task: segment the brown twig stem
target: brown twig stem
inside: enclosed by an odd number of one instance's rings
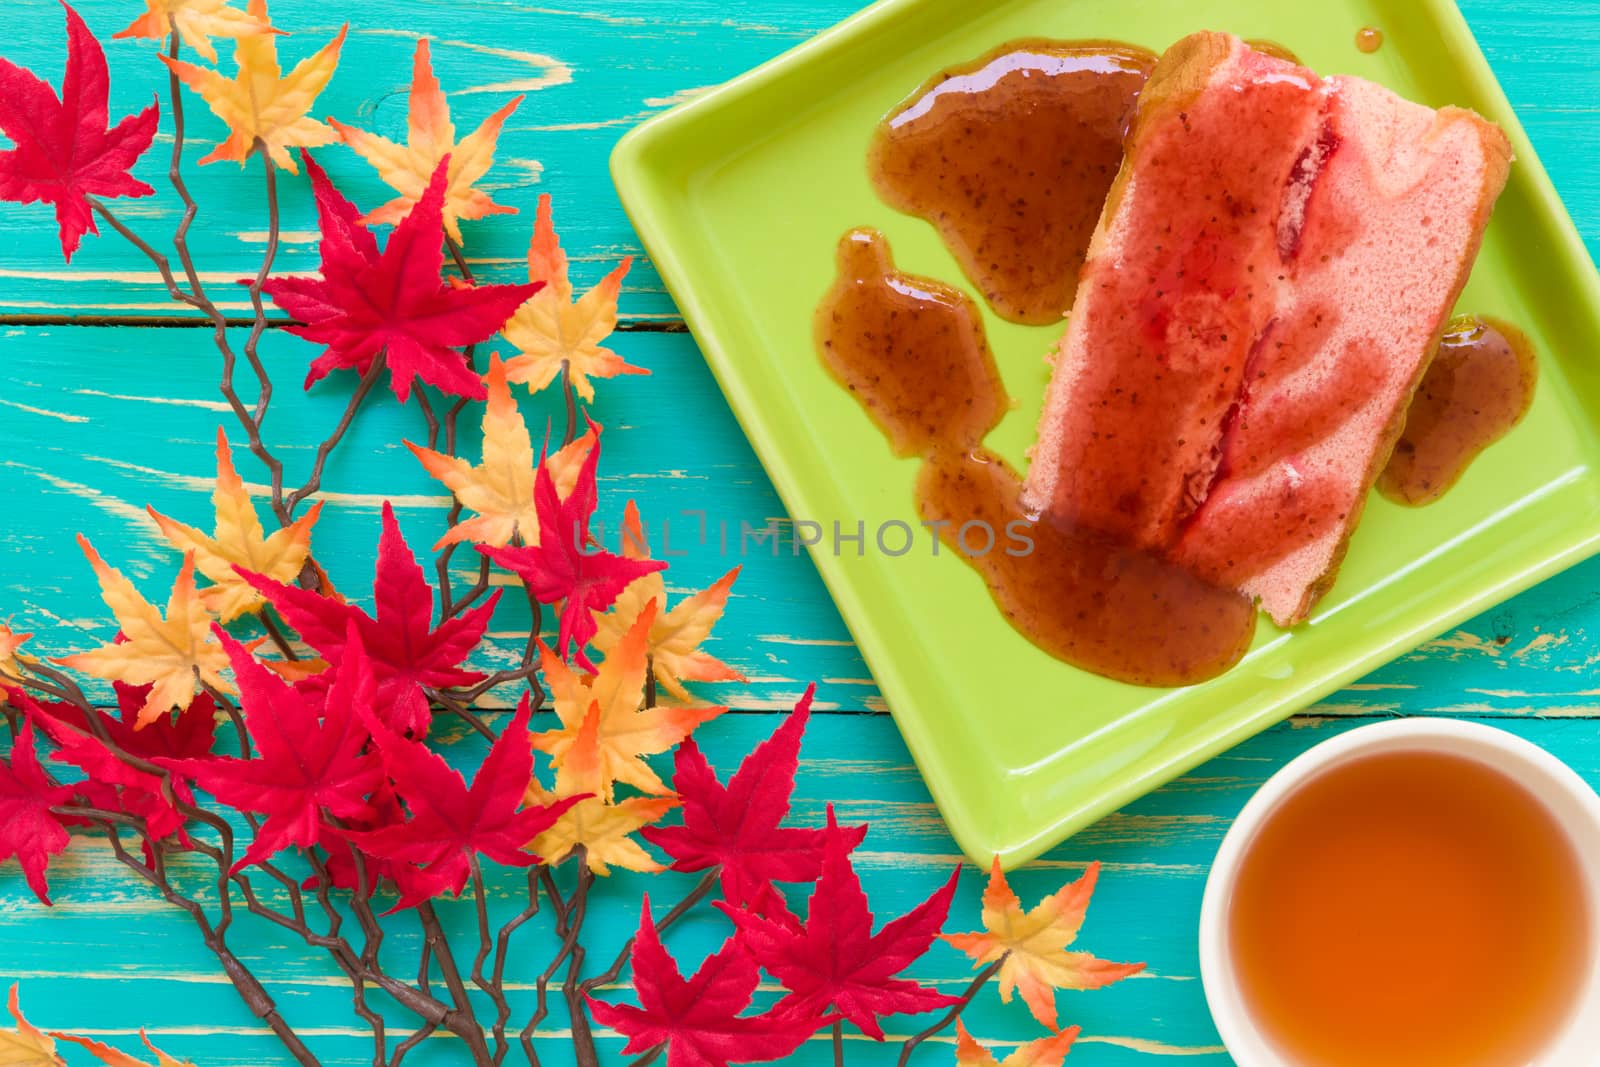
[[[587,862],[586,851],[580,844],[571,854],[578,866],[577,884],[568,904],[568,922],[572,944],[568,953],[568,971],[562,988],[568,1009],[569,1021],[578,1067],[599,1067],[598,1055],[583,999],[582,972],[586,951],[579,938],[585,919],[589,897],[595,878]]]
[[[572,443],[578,435],[578,410],[577,399],[569,361],[563,360],[561,374],[561,379],[566,409],[566,427],[563,439],[563,447]]]
[[[87,809],[73,809],[75,814],[100,823],[104,828],[116,858],[156,889],[167,902],[188,914],[198,930],[206,946],[218,960],[228,978],[253,1014],[270,1028],[297,1063],[305,1067],[320,1067],[320,1062],[281,1014],[272,998],[254,973],[228,948],[223,930],[211,922],[198,902],[182,894],[173,886],[162,864],[163,842],[150,836],[140,819],[131,820],[143,835],[152,855],[152,862],[148,864],[132,855],[123,844],[118,827],[130,817]]]
[[[536,1006],[520,1034],[520,1041],[531,1067],[540,1067],[540,1060],[534,1044],[534,1034],[538,1025],[548,1014],[548,986],[563,963],[576,946],[579,929],[570,922],[570,910],[566,901],[562,896],[549,867],[541,866],[537,872],[538,881],[555,914],[555,931],[562,940],[558,952],[536,980]]]
[[[897,1067],[907,1067],[911,1057],[917,1047],[955,1022],[988,981],[997,973],[1005,962],[1006,956],[1001,956],[977,974],[959,1000],[944,1016],[924,1030],[906,1039],[897,1062]]]
[[[446,1027],[465,1041],[476,1065],[487,1067],[493,1062],[482,1027],[478,1020],[448,939],[432,903],[424,900],[415,909],[423,928],[425,937],[449,992],[454,1009],[445,1022]]]
[[[264,606],[257,616],[268,636],[285,660],[292,662],[298,661],[300,657],[286,635],[273,617],[273,613],[270,607]]]
[[[695,887],[656,924],[657,933],[663,933],[689,912],[717,886],[720,879],[720,867],[707,870]],[[595,989],[617,981],[630,958],[636,935],[629,938],[606,971],[583,982],[582,991],[586,994]]]
[[[317,447],[311,472],[305,484],[287,497],[285,511],[291,518],[295,509],[306,499],[320,490],[328,459],[352,425],[357,412],[381,375],[386,363],[385,352],[380,350],[372,359],[368,367],[363,373],[349,399],[340,419],[327,438]]]

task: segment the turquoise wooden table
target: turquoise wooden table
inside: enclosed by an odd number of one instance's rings
[[[116,240],[91,240],[66,268],[43,209],[0,208],[0,531],[0,614],[53,654],[106,641],[113,629],[70,531],[110,547],[135,582],[169,580],[174,561],[142,509],[193,517],[205,513],[212,437],[229,415],[215,392],[214,351],[196,322],[176,318],[147,263]],[[1082,943],[1104,957],[1148,961],[1148,972],[1107,990],[1062,995],[1063,1019],[1085,1029],[1068,1062],[1085,1067],[1165,1063],[1173,1057],[1226,1064],[1197,979],[1195,928],[1207,866],[1232,817],[1266,776],[1311,745],[1376,717],[1428,713],[1483,719],[1540,743],[1600,784],[1600,561],[1547,582],[1085,831],[1012,880],[1030,901],[1097,858],[1106,868]],[[501,0],[278,0],[273,15],[300,31],[282,45],[296,59],[348,18],[352,26],[341,69],[316,109],[390,134],[402,130],[412,41],[426,34],[459,124],[468,130],[511,92],[529,96],[506,130],[486,188],[524,213],[515,225],[478,225],[470,242],[479,278],[517,281],[536,195],[551,192],[580,288],[639,247],[607,180],[606,156],[619,135],[641,120],[776,54],[852,12],[852,0]],[[831,799],[844,820],[873,823],[857,861],[880,912],[902,910],[932,891],[958,858],[875,688],[807,557],[751,555],[711,650],[749,675],[749,683],[705,690],[736,710],[699,734],[714,763],[731,766],[815,680],[821,709],[803,749],[797,816],[817,821]],[[159,1044],[206,1067],[282,1062],[281,1050],[214,970],[192,927],[119,869],[102,841],[80,838],[52,872],[57,906],[37,906],[13,864],[0,868],[0,987],[18,979],[35,1020],[122,1044],[145,1025]],[[595,416],[609,427],[601,509],[614,514],[628,495],[656,516],[696,507],[733,522],[783,516],[780,505],[647,261],[627,279],[617,350],[653,375],[603,384]],[[1464,0],[1465,12],[1589,245],[1600,240],[1600,0]],[[318,550],[347,590],[365,585],[382,496],[392,496],[414,541],[429,541],[448,502],[397,443],[422,431],[416,411],[386,402],[367,411],[329,468]],[[285,1014],[330,1065],[370,1062],[366,1033],[352,1026],[348,987],[304,947],[249,927],[239,952],[273,990]],[[262,249],[258,167],[192,170],[204,211],[193,241],[207,281],[222,285],[254,271]],[[313,442],[344,406],[349,383],[304,395],[294,388],[308,351],[301,343],[273,329],[262,349],[284,387],[268,434],[303,477]],[[51,0],[17,0],[6,8],[0,52],[54,79],[60,74],[61,11]],[[108,42],[118,115],[147,103],[164,81],[144,42]],[[284,271],[315,268],[314,218],[303,181],[286,181]],[[637,885],[617,884],[598,893],[597,952],[620,943],[636,922]],[[1038,1035],[1024,1008],[985,996],[967,1017],[973,1030],[1000,1043]],[[674,589],[701,588],[726,569],[713,547],[689,544],[671,571]],[[692,957],[721,941],[725,921],[703,909],[672,934],[674,949]],[[916,969],[922,979],[954,991],[969,979],[966,958],[940,945]],[[325,154],[358,203],[386,199],[375,177],[346,152]],[[104,39],[138,13],[136,0],[82,0],[88,24]],[[950,929],[974,928],[982,875],[968,869]],[[128,217],[170,231],[176,207],[165,197],[128,203]],[[547,1063],[567,1063],[566,1023],[557,1010],[539,1032]],[[896,1048],[854,1041],[849,1064],[888,1064]],[[427,1041],[414,1063],[460,1062],[452,1040]],[[197,157],[222,135],[202,109],[189,144]],[[832,1062],[824,1034],[795,1054],[795,1064]],[[497,910],[510,914],[518,881],[492,886]],[[542,398],[524,406],[533,425],[558,411]],[[949,1044],[932,1044],[916,1062],[950,1062]],[[532,975],[511,974],[510,989],[526,1004]],[[518,621],[508,613],[495,637],[510,647]],[[469,909],[446,908],[449,924],[470,923]],[[620,1041],[602,1036],[602,1053],[617,1059]],[[243,290],[228,311],[245,313]]]

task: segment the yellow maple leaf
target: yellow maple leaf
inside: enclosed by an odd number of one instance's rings
[[[1080,1031],[1080,1027],[1071,1027],[1054,1035],[1021,1045],[1001,1062],[991,1052],[979,1044],[965,1028],[961,1021],[957,1020],[956,1067],[1060,1067]]]
[[[79,1045],[86,1049],[98,1060],[109,1067],[150,1067],[148,1062],[90,1038],[53,1031],[53,1037]],[[142,1028],[139,1035],[146,1047],[157,1056],[156,1067],[195,1067],[190,1061],[181,1061],[158,1048],[151,1042]]]
[[[374,166],[381,178],[401,195],[365,216],[368,223],[398,223],[421,197],[442,159],[450,155],[443,213],[445,229],[456,242],[462,241],[458,220],[481,218],[488,215],[516,213],[516,208],[495,203],[488,194],[473,186],[491,167],[496,144],[503,124],[524,99],[518,95],[487,118],[472,133],[458,141],[445,96],[431,68],[429,41],[424,37],[417,42],[409,102],[407,142],[403,147],[384,137],[328,120],[343,141]]]
[[[55,1042],[46,1034],[30,1024],[21,1012],[17,984],[10,986],[8,1008],[16,1025],[14,1029],[0,1028],[0,1067],[65,1067],[65,1062],[56,1052]]]
[[[547,285],[523,304],[501,330],[502,334],[520,353],[506,363],[508,378],[538,391],[550,385],[567,365],[573,386],[586,402],[595,398],[590,378],[609,378],[622,374],[649,374],[648,370],[633,366],[600,344],[616,327],[618,298],[622,281],[632,264],[629,256],[574,304],[566,257],[554,228],[549,194],[540,196],[536,222],[528,253],[530,281],[545,281]]]
[[[0,623],[0,680],[15,680],[23,677],[20,662],[26,660],[26,656],[19,654],[19,647],[32,637],[32,633],[18,633],[12,630],[9,623]]]
[[[589,794],[560,815],[556,823],[527,845],[547,865],[556,865],[582,845],[584,862],[597,875],[608,877],[613,866],[641,873],[654,873],[665,869],[630,835],[656,822],[679,803],[677,796],[635,796],[611,803],[602,792],[609,788],[602,765],[599,709],[592,705],[565,753],[566,757],[557,771],[555,791],[549,792],[534,778],[527,790],[527,802],[547,805],[556,800]]]
[[[693,701],[683,681],[746,681],[744,674],[698,648],[724,613],[731,588],[742,569],[736,566],[710,587],[694,594],[667,611],[664,581],[661,572],[645,575],[629,584],[606,613],[596,616],[597,632],[592,642],[601,653],[608,656],[647,605],[654,604],[656,613],[649,635],[648,652],[656,680],[679,700]],[[633,559],[650,559],[650,552],[636,504],[630,499],[625,508],[623,531],[623,556]]]
[[[174,708],[188,708],[199,681],[228,694],[233,691],[220,672],[227,666],[227,656],[211,633],[211,619],[199,598],[194,579],[194,553],[187,553],[171,594],[165,616],[136,590],[127,578],[104,562],[81,533],[77,539],[98,578],[104,601],[115,617],[126,640],[55,660],[61,664],[102,679],[151,688],[137,719],[140,728]]]
[[[274,29],[263,15],[259,16],[227,6],[227,0],[145,0],[147,11],[127,27],[115,34],[114,38],[129,38],[164,39],[176,31],[184,43],[210,62],[218,63],[218,56],[211,40],[212,36],[232,39],[281,32]]]
[[[346,24],[330,43],[299,63],[285,78],[279,65],[274,34],[239,37],[235,45],[236,77],[230,80],[217,71],[161,56],[182,82],[198,93],[230,130],[230,136],[199,162],[203,164],[225,159],[245,163],[258,140],[264,144],[273,163],[292,173],[298,172],[289,147],[314,147],[331,143],[337,136],[331,128],[306,114],[334,73],[348,28]],[[246,13],[263,21],[268,20],[266,0],[249,0]]]
[[[483,418],[482,462],[475,467],[467,460],[405,442],[430,475],[446,485],[475,516],[454,526],[434,545],[434,552],[451,543],[468,542],[504,546],[516,538],[529,545],[538,543],[539,527],[534,498],[536,463],[531,437],[506,380],[505,367],[497,352],[493,354],[486,380],[488,398]],[[584,462],[598,441],[599,427],[592,425],[586,433],[545,459],[559,495],[564,498],[572,492]]]
[[[320,501],[289,527],[281,528],[266,536],[243,482],[234,466],[224,430],[218,429],[217,450],[218,475],[212,498],[216,516],[215,533],[211,536],[157,512],[154,508],[146,508],[168,540],[182,552],[193,553],[197,569],[215,584],[201,591],[201,601],[224,623],[260,609],[265,600],[235,569],[235,565],[287,584],[300,574],[309,553],[310,535],[322,508]]]
[[[726,708],[709,706],[688,707],[670,706],[643,707],[647,636],[655,615],[655,605],[649,604],[600,665],[598,673],[592,676],[575,671],[540,642],[541,666],[562,727],[532,735],[533,748],[549,755],[557,769],[563,768],[579,735],[592,717],[595,721],[597,782],[593,787],[609,802],[614,796],[614,783],[621,782],[647,793],[666,794],[670,791],[642,757],[670,751],[702,724],[723,714]]]
[[[1043,900],[1039,905],[1025,914],[1015,893],[1010,889],[996,857],[983,898],[982,920],[985,930],[980,933],[941,935],[942,939],[971,957],[977,968],[1002,959],[999,976],[1001,1001],[1009,1003],[1014,991],[1019,991],[1036,1020],[1053,1030],[1058,1029],[1054,995],[1056,989],[1088,990],[1103,987],[1143,970],[1144,963],[1124,964],[1100,960],[1088,953],[1067,951],[1081,927],[1098,878],[1099,863],[1090,864],[1081,877]]]

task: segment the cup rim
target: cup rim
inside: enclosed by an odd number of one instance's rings
[[[1384,721],[1357,727],[1313,746],[1274,773],[1247,802],[1226,833],[1209,872],[1202,902],[1199,929],[1199,954],[1203,989],[1215,1026],[1237,1067],[1293,1067],[1256,1028],[1239,992],[1232,965],[1228,934],[1228,906],[1243,858],[1258,830],[1289,794],[1322,770],[1358,757],[1385,751],[1428,749],[1464,755],[1512,757],[1507,761],[1489,761],[1492,767],[1528,788],[1547,807],[1555,793],[1577,808],[1589,825],[1587,839],[1600,842],[1600,796],[1576,771],[1537,744],[1508,731],[1477,722],[1435,717],[1419,717]],[[1600,938],[1600,887],[1593,872],[1600,860],[1595,844],[1585,847],[1574,826],[1565,826],[1582,863],[1590,903],[1591,938]],[[1553,1067],[1569,1061],[1549,1058],[1570,1044],[1569,1035],[1562,1031],[1532,1067]],[[1583,1001],[1586,1005],[1600,995],[1600,959],[1593,959]]]

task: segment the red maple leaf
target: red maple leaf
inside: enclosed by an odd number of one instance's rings
[[[306,388],[336,368],[352,368],[364,374],[380,351],[385,352],[392,390],[404,404],[416,378],[454,395],[484,400],[487,391],[459,348],[491,338],[542,284],[454,286],[443,279],[443,211],[449,156],[440,161],[423,196],[394,230],[381,253],[374,236],[360,220],[360,212],[336,188],[308,152],[301,152],[318,203],[322,260],[320,277],[279,277],[262,286],[275,303],[304,324],[287,327],[291,333],[327,347],[309,368]]]
[[[214,743],[216,728],[216,710],[211,694],[203,691],[196,694],[189,707],[172,714],[165,714],[141,727],[137,722],[152,687],[112,682],[119,709],[117,720],[102,715],[101,724],[112,744],[128,754],[148,760],[160,758],[200,758],[209,753]],[[18,690],[10,690],[8,695],[26,702],[30,712],[44,716],[41,726],[60,745],[68,744],[55,731],[52,724],[60,723],[79,733],[89,734],[93,731],[83,711],[71,703],[37,701]],[[100,766],[87,766],[75,760],[68,760],[95,777],[103,777]],[[105,758],[116,759],[107,748]],[[123,640],[119,633],[117,643]]]
[[[686,982],[676,963],[661,944],[646,895],[632,952],[633,984],[640,1006],[614,1005],[589,997],[587,1002],[596,1020],[630,1038],[623,1054],[634,1054],[667,1044],[667,1067],[724,1067],[731,1063],[774,1062],[790,1055],[820,1027],[833,1019],[776,1010],[752,1017],[739,1017],[749,1005],[759,981],[759,970],[753,959],[736,938],[731,938]]]
[[[374,583],[375,617],[354,605],[240,569],[239,573],[267,598],[297,632],[331,664],[341,661],[352,624],[369,659],[378,684],[377,703],[389,724],[399,731],[425,732],[430,719],[429,702],[421,687],[445,688],[472,685],[484,677],[458,666],[483,638],[499,596],[498,590],[482,604],[432,628],[434,592],[401,532],[390,505],[384,504]],[[326,685],[326,672],[301,684],[312,692]]]
[[[253,658],[248,649],[215,626],[215,631],[227,654],[240,690],[240,705],[254,752],[250,759],[220,757],[166,762],[230,808],[266,815],[249,848],[233,868],[264,862],[286,847],[310,848],[322,835],[326,818],[361,818],[372,813],[367,797],[383,783],[383,772],[376,755],[367,749],[366,719],[371,716],[376,687],[370,666],[353,626],[321,708]]]
[[[99,233],[88,196],[149,196],[155,189],[128,173],[135,162],[150,146],[159,121],[156,104],[124,118],[113,127],[109,125],[109,77],[103,49],[73,8],[64,4],[68,32],[67,57],[60,95],[47,83],[24,68],[0,58],[0,129],[16,146],[0,154],[0,199],[23,203],[46,202],[54,205],[64,257],[69,263],[85,232]]]
[[[532,707],[525,693],[510,724],[499,734],[470,786],[440,755],[421,742],[402,737],[376,719],[370,724],[383,764],[411,815],[405,823],[371,831],[351,831],[346,835],[366,853],[410,866],[398,880],[403,893],[394,910],[414,906],[447,891],[460,894],[479,852],[504,866],[535,866],[540,859],[523,849],[532,839],[554,824],[563,811],[589,794],[543,805],[520,806],[532,776],[533,760],[527,729]]]
[[[68,803],[73,795],[73,787],[53,785],[39,764],[32,721],[25,721],[16,738],[8,763],[0,762],[0,862],[15,856],[19,861],[27,883],[42,903],[49,904],[47,872],[49,857],[64,851],[70,841],[64,820],[51,812],[51,807]]]
[[[692,738],[684,740],[676,751],[673,787],[682,801],[682,825],[644,828],[640,834],[674,859],[670,869],[687,873],[719,867],[723,893],[728,902],[765,914],[781,896],[772,882],[814,882],[820,874],[826,833],[822,829],[785,827],[781,825],[789,810],[801,745],[815,689],[812,685],[771,736],[750,753],[724,787]],[[859,845],[867,830],[864,826],[845,831],[850,850]]]
[[[137,724],[139,716],[147,701],[151,686],[134,686],[114,681],[113,686],[119,707],[119,721],[105,723],[113,742],[131,754],[152,760],[159,758],[199,758],[209,753],[213,747],[217,725],[215,705],[209,693],[203,691],[196,694],[189,707],[174,714],[163,715],[141,727]]]
[[[174,715],[166,713],[140,729],[137,722],[151,688],[114,683],[121,718],[102,717],[98,726],[106,735],[105,742],[95,733],[83,711],[70,703],[37,701],[20,691],[7,692],[8,700],[23,710],[58,747],[51,759],[78,767],[88,778],[73,787],[93,806],[143,818],[150,834],[158,838],[181,831],[186,821],[168,798],[164,785],[168,777],[132,766],[115,751],[150,761],[205,757],[212,749],[216,726],[214,702],[208,693],[198,694],[189,707]],[[179,802],[192,803],[192,795],[183,779],[171,779],[172,794]]]
[[[810,899],[807,921],[803,923],[780,904],[771,919],[720,902],[718,906],[735,922],[740,938],[757,962],[790,992],[775,1008],[814,1016],[833,1009],[876,1041],[885,1038],[877,1019],[890,1014],[917,1014],[953,1005],[958,999],[895,976],[926,953],[943,926],[959,878],[959,868],[942,888],[911,911],[872,934],[873,917],[850,859],[851,835],[838,827],[830,804],[820,874]]]
[[[540,603],[564,602],[559,621],[558,650],[564,658],[573,647],[577,664],[591,672],[596,669],[584,649],[597,630],[593,612],[607,610],[631,581],[666,568],[665,561],[629,558],[594,547],[589,525],[597,505],[596,467],[602,450],[597,433],[595,444],[584,460],[572,490],[563,500],[546,463],[539,463],[535,480],[535,505],[540,527],[537,544],[513,547],[478,546],[478,550],[498,564],[517,574]]]

